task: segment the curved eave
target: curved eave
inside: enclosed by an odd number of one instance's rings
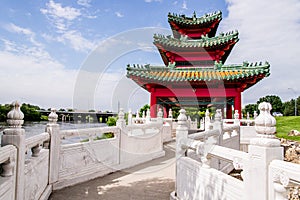
[[[212,23],[216,21],[221,21],[222,17],[222,13],[221,11],[217,11],[217,12],[204,15],[198,18],[194,16],[192,17],[187,17],[184,15],[177,15],[169,13],[168,16],[168,20],[169,22],[173,22],[179,25],[182,25],[187,27],[194,26],[204,26],[208,24],[208,23]]]
[[[181,34],[179,30],[186,29],[188,33],[189,31],[190,30],[208,28],[210,28],[210,31],[208,32],[208,36],[211,37],[215,36],[218,27],[220,22],[222,19],[222,15],[221,10],[217,12],[212,14],[208,14],[204,16],[198,18],[194,17],[191,17],[181,16],[173,14],[173,15],[169,13],[168,16],[168,21],[173,32],[174,37],[179,38]]]
[[[221,45],[222,46],[233,45],[239,41],[240,40],[236,37],[235,37],[227,40],[221,40],[215,39],[217,40],[203,41],[199,40],[199,42],[195,41],[183,41],[177,40],[179,41],[173,40],[173,41],[165,39],[158,38],[154,38],[154,40],[153,44],[158,47],[163,47],[166,49],[187,49],[185,50],[198,48],[213,49],[219,49]]]

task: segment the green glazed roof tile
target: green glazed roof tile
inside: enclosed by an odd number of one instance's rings
[[[206,14],[200,17],[197,17],[195,11],[192,17],[187,17],[184,15],[179,15],[172,13],[174,14],[169,13],[168,16],[168,20],[169,22],[172,21],[179,24],[192,25],[199,25],[204,24],[218,20],[221,20],[222,18],[222,12],[220,11],[216,11],[218,12],[210,13]]]
[[[202,38],[200,39],[189,39],[183,35],[180,39],[174,38],[170,36],[166,36],[158,34],[154,34],[154,44],[159,44],[164,46],[175,47],[179,47],[183,48],[190,47],[211,47],[228,43],[233,41],[236,42],[239,40],[238,37],[238,32],[237,30],[226,33],[220,33],[219,36],[214,37],[210,38],[206,36],[202,36]]]
[[[262,63],[251,63],[245,62],[240,65],[224,65],[220,66],[220,63],[215,63],[214,68],[200,68],[198,67],[186,69],[182,68],[172,68],[164,66],[151,66],[147,65],[145,66],[139,65],[127,66],[127,76],[131,78],[140,78],[145,80],[154,81],[172,82],[175,81],[200,81],[223,80],[235,80],[257,76],[261,76],[265,77],[269,76],[270,72],[270,66],[268,62]]]

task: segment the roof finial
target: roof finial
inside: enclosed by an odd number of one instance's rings
[[[196,12],[194,10],[193,15],[193,20],[196,20]]]

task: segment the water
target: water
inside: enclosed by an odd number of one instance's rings
[[[25,122],[23,126],[23,127],[25,130],[25,136],[26,138],[31,137],[35,135],[41,134],[41,133],[45,132],[46,124],[49,122],[45,121],[40,121],[42,122]],[[58,122],[58,123],[60,126],[60,130],[80,129],[88,128],[101,127],[108,126],[104,123],[86,123]],[[0,123],[0,137],[3,133],[3,130],[8,127],[6,124],[7,123]],[[1,143],[1,138],[0,140],[0,145]]]

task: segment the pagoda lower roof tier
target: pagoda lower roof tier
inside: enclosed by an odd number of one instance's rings
[[[204,35],[208,34],[211,38],[215,35],[218,25],[222,18],[222,14],[221,11],[216,11],[218,12],[206,14],[200,17],[196,17],[195,11],[192,17],[187,17],[184,15],[171,14],[170,12],[168,15],[168,21],[170,25],[173,32],[174,37],[179,39],[180,35],[187,35],[191,38],[199,38],[203,35]]]
[[[227,84],[236,84],[241,85],[244,83],[243,89],[247,89],[265,77],[269,76],[270,72],[270,66],[268,62],[262,63],[251,63],[245,62],[240,65],[223,65],[220,63],[216,63],[213,68],[187,68],[189,69],[176,68],[173,66],[153,66],[147,65],[141,66],[139,65],[127,66],[127,76],[136,82],[136,83],[145,88],[145,86],[149,84],[166,85],[170,84],[172,85],[176,84],[180,85],[188,82],[190,85],[205,84],[210,81],[222,81]]]

